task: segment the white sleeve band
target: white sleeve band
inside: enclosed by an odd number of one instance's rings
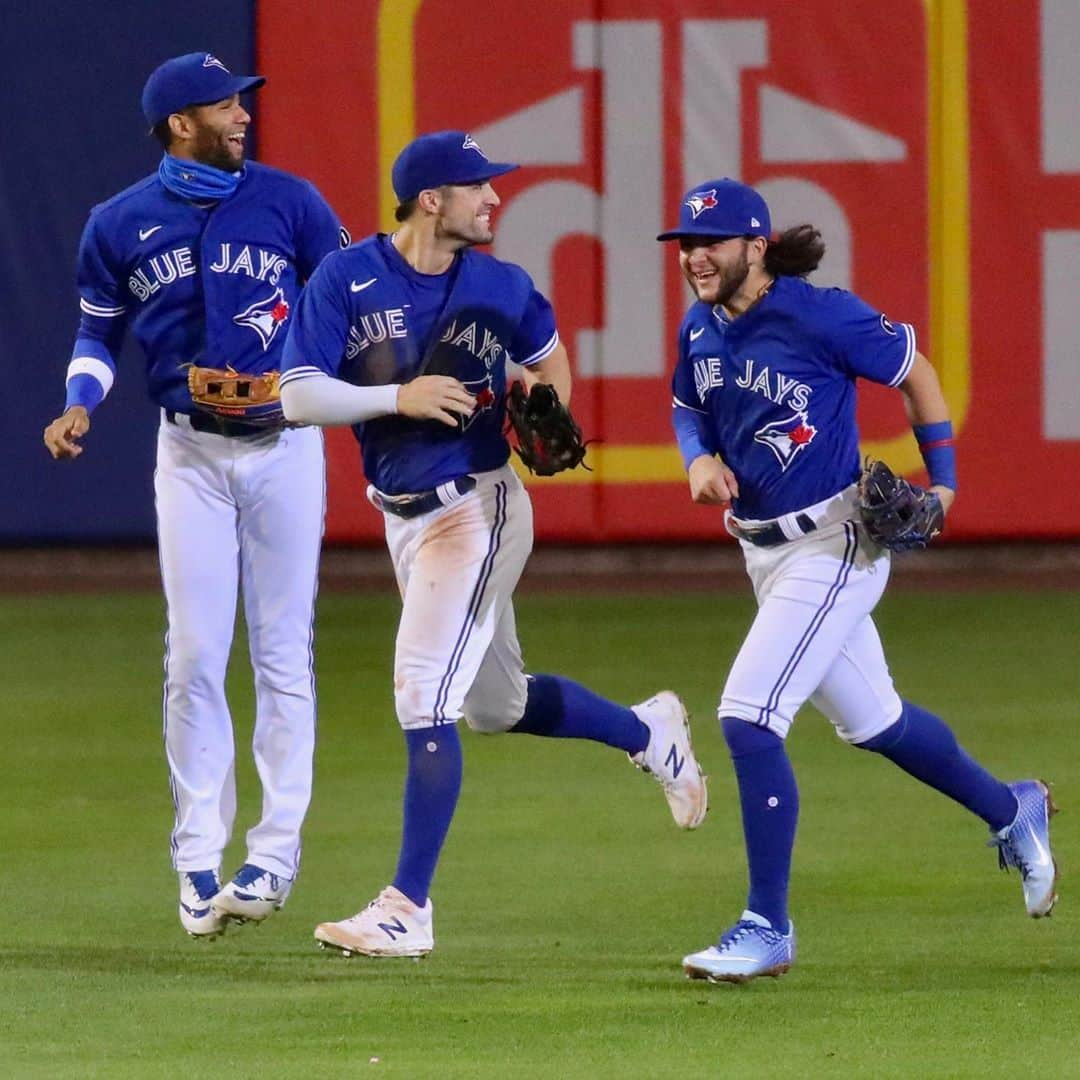
[[[281,400],[285,418],[290,422],[325,426],[350,425],[383,416],[397,413],[398,384],[361,387],[323,374],[288,381],[281,386]]]
[[[71,380],[74,376],[82,374],[89,375],[101,384],[103,389],[103,396],[108,394],[114,382],[114,373],[108,365],[99,359],[92,357],[85,356],[72,359],[68,366],[65,384]]]
[[[524,367],[531,366],[546,358],[556,347],[560,341],[557,329],[551,337],[544,345],[529,356],[517,362]]]

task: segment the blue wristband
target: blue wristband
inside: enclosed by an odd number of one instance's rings
[[[952,425],[949,420],[933,423],[913,426],[913,430],[932,486],[942,486],[957,491],[957,473],[955,448]]]
[[[85,373],[74,374],[67,382],[66,391],[65,411],[75,405],[83,406],[89,414],[105,397],[105,389],[100,381],[93,376]]]

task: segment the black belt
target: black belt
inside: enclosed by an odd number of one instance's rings
[[[370,499],[375,506],[384,512],[406,519],[411,519],[452,503],[475,488],[477,482],[475,476],[465,475],[437,488],[427,491],[393,496],[384,494],[373,488],[370,489]]]
[[[243,437],[263,434],[274,429],[274,425],[256,424],[216,416],[203,412],[197,412],[186,415],[192,429],[204,433],[210,433],[228,437]],[[165,410],[166,421],[177,425],[177,413],[173,410]]]
[[[738,525],[733,519],[729,519],[730,531],[738,538],[759,546],[766,547],[775,546],[788,541],[789,537],[785,535],[778,522],[773,522],[767,525],[749,528]],[[816,530],[817,525],[806,513],[800,513],[795,516],[795,522],[804,536]]]

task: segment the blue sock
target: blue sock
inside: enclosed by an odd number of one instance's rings
[[[462,757],[460,740],[456,725],[451,724],[404,731],[408,754],[408,767],[404,793],[402,846],[393,885],[420,907],[426,903],[438,859],[454,813],[462,781]]]
[[[541,674],[529,677],[526,708],[522,718],[510,731],[547,737],[588,739],[621,749],[632,755],[644,750],[649,741],[649,729],[630,708],[610,702],[577,683],[559,676]]]
[[[769,920],[773,928],[786,933],[788,929],[787,899],[792,855],[799,810],[798,788],[782,739],[772,732],[738,719],[722,718],[722,729],[731,754],[738,784],[750,881],[746,908]]]
[[[871,750],[889,759],[911,775],[961,804],[981,818],[996,831],[1010,825],[1017,813],[1017,801],[1007,785],[990,774],[959,746],[953,732],[938,716],[906,701],[898,721],[875,737],[857,745],[861,749]]]

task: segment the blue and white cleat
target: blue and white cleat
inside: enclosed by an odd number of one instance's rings
[[[1012,866],[1020,871],[1026,908],[1029,915],[1036,918],[1050,915],[1056,901],[1057,866],[1052,853],[1049,835],[1049,819],[1057,811],[1047,784],[1039,780],[1025,780],[1008,785],[1019,803],[1015,819],[1009,826],[993,834],[988,846],[998,847],[1000,869],[1008,870]]]
[[[787,972],[795,960],[795,933],[793,923],[789,921],[787,934],[783,934],[773,928],[767,920],[747,909],[735,925],[724,932],[716,945],[683,958],[683,968],[690,979],[743,983],[760,976],[777,977]]]
[[[220,888],[217,870],[179,871],[179,916],[182,927],[191,936],[198,939],[210,940],[225,932],[225,922],[211,912],[211,903]]]
[[[213,899],[211,909],[214,916],[223,921],[241,924],[248,922],[261,922],[284,905],[292,885],[291,879],[280,876],[250,863],[245,863],[228,883],[224,885]]]
[[[666,690],[659,692],[648,700],[631,708],[649,730],[650,738],[647,748],[629,758],[636,766],[652,776],[661,784],[672,815],[678,826],[685,829],[696,829],[703,821],[708,808],[706,781],[691,746],[689,717],[683,703],[675,693]]]

